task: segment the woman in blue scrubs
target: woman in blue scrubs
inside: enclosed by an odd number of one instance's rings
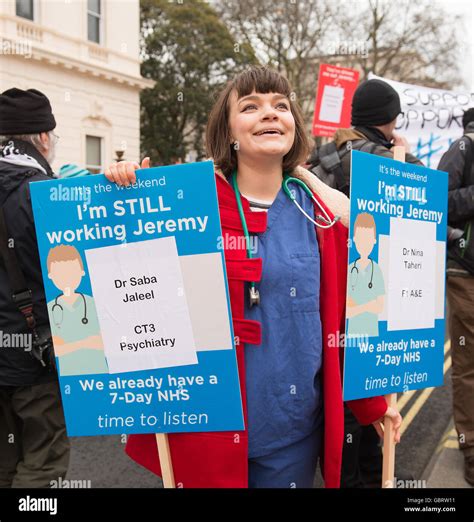
[[[318,242],[315,227],[296,207],[282,189],[283,174],[303,162],[309,149],[301,112],[291,99],[293,94],[287,80],[277,72],[263,67],[252,67],[239,75],[223,90],[210,115],[207,137],[208,150],[235,190],[236,201],[245,198],[254,212],[268,212],[266,231],[251,237],[253,246],[256,242],[254,256],[263,259],[262,277],[258,284],[260,304],[255,305],[255,299],[248,300],[250,288],[246,289],[245,319],[256,320],[262,325],[261,345],[245,344],[246,386],[248,422],[248,483],[250,488],[269,487],[312,487],[323,434],[322,359],[322,335],[320,313],[320,263]],[[127,162],[112,165],[105,173],[109,180],[124,184],[134,182],[137,163]],[[313,202],[299,185],[290,186],[298,203],[307,214],[314,219]],[[388,407],[385,414],[393,418],[397,440],[401,417],[394,409]]]

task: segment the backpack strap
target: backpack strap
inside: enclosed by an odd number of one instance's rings
[[[372,154],[378,145],[368,140],[359,139],[354,141],[350,141],[351,147],[345,147],[341,150],[338,149],[334,141],[328,143],[320,147],[316,161],[316,167],[312,171],[321,179],[321,171],[329,174],[334,177],[335,184],[335,188],[347,194],[349,186],[349,175],[345,175],[342,163],[342,159],[352,150],[357,150]]]
[[[346,146],[343,151],[339,151],[339,156],[341,160],[349,153],[353,150],[364,152],[371,154],[373,154],[378,145],[370,141],[366,140],[359,139],[357,140],[346,142],[351,144],[350,148]]]
[[[359,151],[364,152],[371,154],[373,154],[375,150],[378,146],[378,144],[370,141],[364,141],[364,142],[359,150]]]
[[[337,189],[343,191],[348,185],[348,184],[345,178],[340,155],[334,140],[321,147],[319,154],[319,158],[320,164],[323,170],[334,175]]]

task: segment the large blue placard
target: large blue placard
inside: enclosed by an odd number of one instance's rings
[[[345,346],[344,381],[344,401],[442,385],[443,375],[445,323],[445,271],[448,173],[352,150],[350,203],[351,213],[349,236],[349,260],[347,282],[346,333],[337,341]]]
[[[198,163],[137,170],[137,183],[124,188],[107,181],[104,175],[31,183],[31,194],[46,297],[65,413],[68,436],[80,436],[137,433],[162,433],[240,430],[244,427],[238,372],[224,257],[213,162]]]

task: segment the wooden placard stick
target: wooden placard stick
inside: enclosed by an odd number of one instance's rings
[[[160,463],[162,474],[163,484],[164,488],[176,488],[175,483],[173,470],[171,456],[169,446],[168,435],[163,433],[155,434],[157,445]]]
[[[384,432],[383,455],[382,487],[383,488],[395,488],[397,484],[394,484],[395,456],[395,447],[393,425],[391,418],[386,417],[384,421]],[[385,395],[388,406],[395,407],[397,402],[397,393]]]
[[[395,447],[393,425],[391,418],[386,417],[384,421],[384,434],[383,457],[382,484],[382,488],[395,488],[397,484],[394,484],[395,458]],[[405,162],[405,148],[402,146],[395,146],[392,148],[393,154],[393,158],[397,161]],[[386,395],[387,406],[396,407],[397,401],[397,393],[394,393]]]

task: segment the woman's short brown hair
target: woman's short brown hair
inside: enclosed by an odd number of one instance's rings
[[[238,98],[249,95],[254,91],[261,94],[272,93],[282,94],[288,98],[290,106],[295,122],[295,139],[291,149],[283,158],[283,170],[291,172],[294,168],[305,161],[310,148],[300,107],[294,100],[294,96],[289,81],[278,72],[270,68],[262,66],[251,66],[228,82],[219,95],[210,113],[206,131],[206,154],[213,159],[217,168],[221,169],[225,176],[229,176],[237,166],[237,158],[236,151],[231,141],[229,121],[229,99],[232,92],[236,91]]]

